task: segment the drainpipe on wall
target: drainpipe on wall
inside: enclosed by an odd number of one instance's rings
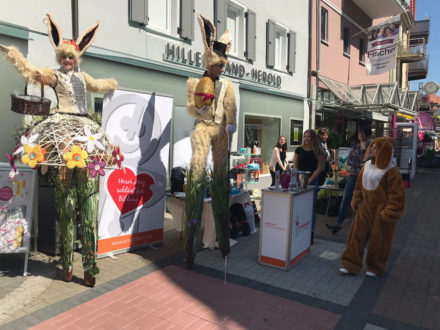
[[[307,101],[309,109],[309,127],[307,128],[311,128],[312,122],[311,123],[312,114],[314,110],[312,99],[312,78],[311,74],[312,42],[312,8],[313,0],[309,0],[309,12],[308,23],[309,21],[308,28],[309,32],[308,39],[308,73],[307,94]]]
[[[76,41],[78,38],[78,0],[71,0],[72,20],[72,39]],[[78,66],[76,66],[74,71],[78,71]]]
[[[317,30],[316,37],[317,35],[316,42],[316,75],[315,82],[316,80],[315,91],[315,100],[319,100],[318,99],[318,85],[319,83],[318,76],[320,72],[320,56],[321,32],[321,0],[316,0],[316,32]],[[315,102],[315,107],[313,107],[313,110],[311,114],[310,123],[310,128],[315,128],[316,106],[316,101]]]

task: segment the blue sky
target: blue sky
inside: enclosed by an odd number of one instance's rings
[[[434,81],[440,84],[440,61],[439,63],[440,55],[440,20],[435,18],[435,14],[440,12],[440,0],[417,0],[416,5],[416,20],[422,19],[431,18],[430,23],[430,32],[427,50],[429,57],[429,69],[427,78],[424,80],[419,80],[411,81],[411,89],[414,90],[418,89],[419,82],[425,83],[429,81]],[[440,91],[436,93],[440,96]]]

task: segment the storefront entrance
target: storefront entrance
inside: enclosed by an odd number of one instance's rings
[[[267,162],[270,160],[273,146],[275,145],[280,134],[280,119],[281,118],[250,115],[245,115],[244,143],[244,147],[251,147],[254,142],[258,141],[259,146],[261,149],[261,156],[263,160]]]

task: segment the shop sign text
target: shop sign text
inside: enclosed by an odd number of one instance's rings
[[[231,77],[249,81],[276,88],[281,88],[282,80],[281,76],[273,73],[257,69],[246,70],[245,66],[241,64],[235,63],[229,60],[225,68],[224,75]],[[188,50],[183,47],[168,43],[165,45],[165,51],[163,55],[163,60],[169,62],[202,69],[204,68],[203,59],[203,52]]]

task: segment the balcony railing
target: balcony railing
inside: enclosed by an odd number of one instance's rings
[[[424,20],[417,20],[414,25],[410,28],[410,35],[411,39],[424,38],[428,43],[430,31],[430,22],[429,18]]]
[[[411,38],[409,43],[405,43],[399,42],[399,48],[398,55],[401,62],[406,63],[416,62],[424,60],[426,57],[426,42],[424,38]]]
[[[429,69],[429,57],[427,57],[427,58],[421,61],[409,63],[408,70],[408,80],[414,80],[425,79],[427,76]]]

